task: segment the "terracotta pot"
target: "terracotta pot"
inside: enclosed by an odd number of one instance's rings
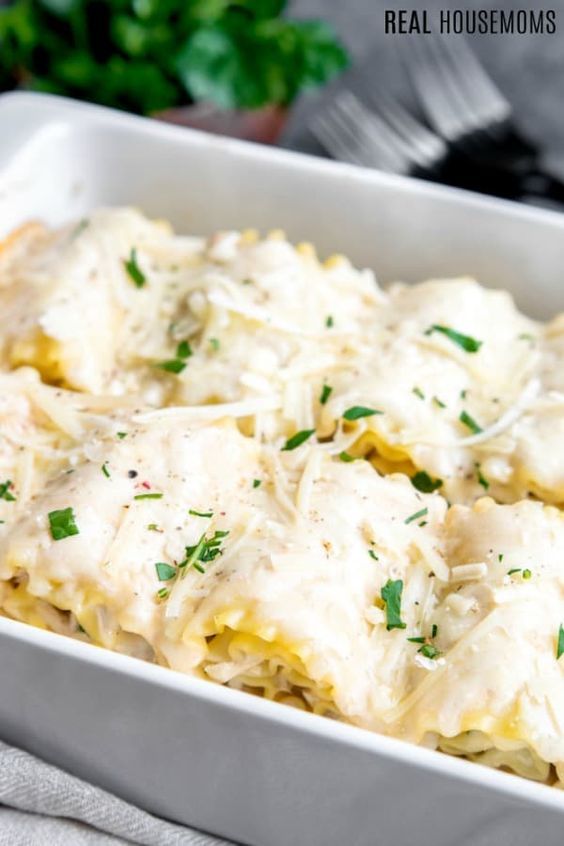
[[[216,134],[269,144],[274,144],[280,136],[288,118],[288,109],[278,106],[269,106],[255,110],[222,110],[211,104],[199,103],[192,105],[167,110],[154,114],[155,118],[171,123],[204,130]]]

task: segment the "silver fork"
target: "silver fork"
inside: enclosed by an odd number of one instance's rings
[[[435,34],[405,39],[402,57],[425,116],[431,127],[448,142],[454,153],[465,157],[470,181],[479,179],[478,189],[505,197],[518,198],[529,197],[564,203],[564,184],[541,168],[539,150],[519,133],[513,122],[511,105],[491,79],[462,36],[443,36]]]
[[[397,101],[387,98],[380,99],[376,108],[369,108],[349,89],[341,89],[327,109],[314,116],[309,124],[312,133],[325,149],[335,158],[351,163],[380,169],[389,172],[427,176],[439,170],[448,153],[448,146],[445,141],[417,120]]]
[[[475,131],[488,131],[502,127],[510,121],[512,110],[511,105],[490,78],[463,37],[448,37],[432,35],[424,38],[407,39],[403,57],[413,85],[429,122],[441,136],[450,142],[460,141]]]

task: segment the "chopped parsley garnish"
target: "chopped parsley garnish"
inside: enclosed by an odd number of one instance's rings
[[[419,471],[411,477],[411,482],[416,489],[423,493],[431,493],[441,487],[443,483],[442,479],[433,479],[424,471]]]
[[[102,473],[107,477],[105,478],[110,478],[110,473],[107,466],[107,462],[105,462],[101,467],[101,468]]]
[[[500,564],[503,561],[504,555],[505,554],[502,553],[498,554],[498,560]]]
[[[446,404],[440,400],[437,396],[433,396],[433,403],[442,409],[446,408]]]
[[[220,347],[220,340],[214,337],[209,339],[209,340],[210,345],[215,352],[219,351]]]
[[[401,597],[403,589],[403,581],[399,580],[393,581],[389,579],[381,590],[381,597],[386,606],[386,628],[389,631],[395,628],[402,629],[406,628],[406,624],[401,619]]]
[[[287,440],[285,444],[282,448],[282,451],[291,451],[297,448],[305,442],[309,438],[315,433],[315,429],[309,429],[305,430],[302,430],[298,432],[293,436]]]
[[[528,333],[522,333],[518,335],[518,339],[521,340],[526,340],[532,342],[535,340],[534,336]]]
[[[339,454],[339,458],[342,462],[349,463],[350,463],[356,460],[354,456],[350,455],[347,451],[343,451]]]
[[[8,479],[5,483],[0,483],[0,499],[11,502],[16,501],[16,497],[11,493],[10,489],[12,485],[12,481]]]
[[[421,389],[419,387],[415,386],[414,388],[413,386],[412,393],[414,394],[422,400],[425,400],[425,395]]]
[[[155,368],[156,367],[162,370],[170,373],[177,374],[181,373],[186,367],[186,362],[180,359],[176,358],[174,359],[166,360],[155,364]]]
[[[196,545],[185,547],[185,558],[176,566],[163,562],[156,563],[155,567],[159,581],[171,581],[191,567],[204,574],[206,569],[201,565],[214,560],[222,551],[221,547],[222,541],[229,533],[228,531],[216,531],[209,539],[204,532]],[[168,594],[160,592],[156,595],[160,598],[165,598]]]
[[[151,523],[147,525],[147,530],[158,532],[162,532],[162,531],[158,526],[156,523]]]
[[[253,489],[254,489],[258,488],[261,484],[261,480],[259,479],[253,479],[253,483],[252,485]]]
[[[117,432],[116,435],[120,440],[124,439],[127,435],[127,433],[125,432],[119,431],[121,432]]]
[[[190,515],[204,518],[210,518],[213,516],[213,512],[200,512],[194,509],[189,509],[189,513]]]
[[[353,406],[345,411],[342,416],[346,421],[355,421],[359,419],[376,415],[383,414],[383,412],[378,410],[373,409],[362,406]]]
[[[449,327],[435,324],[430,327],[425,331],[425,335],[431,335],[434,331],[442,334],[465,351],[469,353],[474,353],[478,352],[483,342],[475,339],[473,337],[462,334]]]
[[[193,353],[189,342],[185,340],[180,342],[177,346],[176,351],[176,357],[180,359],[186,359],[190,357]]]
[[[333,390],[331,386],[324,384],[320,396],[319,401],[321,405],[325,405],[329,398]]]
[[[489,489],[490,485],[489,481],[484,477],[481,471],[480,465],[476,463],[476,471],[478,483],[483,487],[486,492]]]
[[[124,260],[124,265],[125,269],[137,288],[142,288],[146,282],[146,278],[139,266],[137,259],[137,252],[135,247],[132,247],[128,260]]]
[[[156,367],[170,373],[179,374],[186,368],[186,360],[194,354],[188,341],[184,340],[177,345],[175,358],[156,363]]]
[[[459,417],[460,422],[464,424],[472,433],[477,434],[481,433],[483,430],[471,416],[463,409]]]
[[[177,575],[177,571],[176,567],[164,562],[159,562],[155,564],[155,567],[159,581],[168,581],[172,579]]]
[[[160,599],[164,599],[168,598],[171,589],[164,587],[157,591],[157,597]]]
[[[57,541],[80,533],[75,521],[75,517],[72,506],[64,509],[52,511],[48,515],[49,524],[52,538]]]
[[[528,569],[528,567],[524,569],[524,571],[522,567],[512,567],[514,569],[506,571],[508,576],[513,576],[517,573],[521,573],[521,577],[527,582],[528,580],[533,578],[533,571]]]
[[[334,324],[334,321],[333,316],[330,315],[326,317],[325,326],[328,328],[333,328]]]
[[[427,515],[428,513],[428,508],[426,507],[419,511],[414,513],[404,520],[404,524],[409,524],[414,521]]]
[[[139,494],[134,496],[134,500],[154,500],[163,498],[163,493],[145,493],[143,494]]]
[[[431,659],[435,659],[441,654],[437,647],[429,643],[424,643],[417,651],[425,657]]]
[[[562,623],[559,628],[558,636],[557,651],[556,656],[558,660],[564,652],[564,628]]]
[[[375,552],[371,549],[369,549],[368,552],[369,556],[374,560],[377,561],[379,561],[379,559]]]
[[[460,393],[460,398],[462,399],[466,399],[467,394],[467,390],[466,389],[462,389]]]
[[[407,638],[407,641],[421,645],[417,652],[427,658],[434,659],[440,655],[440,652],[430,641],[436,637],[438,633],[438,626],[433,623],[430,637],[418,636]]]
[[[179,570],[186,570],[192,567],[201,573],[206,573],[202,564],[212,561],[222,553],[221,545],[222,541],[229,533],[228,531],[218,531],[214,531],[213,537],[207,538],[204,532],[196,545],[185,547],[185,559],[177,565]]]

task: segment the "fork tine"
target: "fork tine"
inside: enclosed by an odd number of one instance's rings
[[[379,94],[377,99],[370,101],[380,114],[392,125],[405,141],[409,143],[413,154],[416,150],[417,164],[429,166],[434,164],[447,154],[447,145],[443,140],[414,117],[398,100]]]
[[[311,131],[314,136],[331,156],[339,160],[358,165],[363,165],[364,161],[353,151],[352,147],[344,135],[339,124],[334,121],[333,117],[326,113],[315,115],[312,119],[309,126]]]
[[[402,57],[426,116],[433,128],[450,142],[467,132],[467,118],[458,104],[459,92],[450,74],[445,72],[444,64],[437,61],[435,51],[427,40],[431,36],[426,36],[425,40],[416,37],[409,39],[410,47],[409,54],[403,49]]]
[[[468,101],[472,103],[477,112],[487,112],[495,117],[499,115],[501,119],[510,117],[511,111],[511,105],[489,76],[464,38],[456,38],[456,45],[452,39],[442,38],[441,41],[444,54],[450,63],[453,72],[457,74],[460,84],[465,90]]]
[[[367,109],[351,91],[345,91],[341,97],[339,104],[360,134],[359,140],[369,148],[376,144],[380,154],[383,169],[389,170],[393,172],[403,172],[409,168],[410,158],[400,137],[382,118]]]
[[[310,126],[314,135],[330,153],[346,161],[391,172],[405,172],[409,167],[409,162],[396,145],[397,135],[380,119],[370,113],[350,91],[345,90],[337,96],[329,108],[312,120]]]
[[[409,73],[429,121],[442,135],[450,140],[455,140],[475,130],[484,129],[509,118],[511,111],[510,105],[489,77],[464,39],[460,37],[452,38],[436,35],[424,39],[413,38],[412,62],[404,55]]]
[[[488,120],[487,116],[481,114],[481,110],[476,110],[467,92],[467,74],[473,76],[471,68],[466,67],[462,68],[460,62],[456,60],[446,46],[446,37],[432,36],[428,45],[429,51],[435,62],[436,71],[442,78],[443,85],[447,87],[450,93],[453,110],[459,116],[461,129],[459,131],[459,136],[468,133],[475,129]]]
[[[356,148],[359,161],[365,166],[386,169],[390,167],[387,154],[387,148],[383,145],[378,137],[370,137],[367,129],[363,122],[362,115],[355,114],[349,100],[344,97],[335,99],[333,117],[334,121],[341,126],[342,131],[348,139],[349,145]]]
[[[336,159],[350,163],[362,166],[383,168],[383,162],[378,156],[375,150],[367,151],[359,142],[352,129],[339,111],[333,107],[322,114],[316,115],[310,123],[310,128],[313,134],[326,150]]]
[[[368,167],[382,167],[384,163],[376,144],[372,148],[368,149],[356,127],[356,123],[351,118],[340,99],[336,98],[330,109],[324,115],[326,129],[330,126],[333,132],[339,136],[341,145],[341,151],[339,158]]]
[[[367,143],[365,130],[360,131],[357,119],[351,116],[346,103],[342,101],[342,97],[338,96],[333,102],[330,108],[312,120],[311,127],[314,134],[330,153],[335,154],[339,159],[363,166],[390,169],[386,154],[386,148],[381,145],[378,138],[373,138]],[[331,139],[334,144],[334,150],[330,148]]]

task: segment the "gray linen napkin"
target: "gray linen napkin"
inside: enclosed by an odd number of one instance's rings
[[[21,750],[0,742],[0,846],[124,846],[131,843],[146,846],[228,846],[227,842],[188,828],[164,821]]]

